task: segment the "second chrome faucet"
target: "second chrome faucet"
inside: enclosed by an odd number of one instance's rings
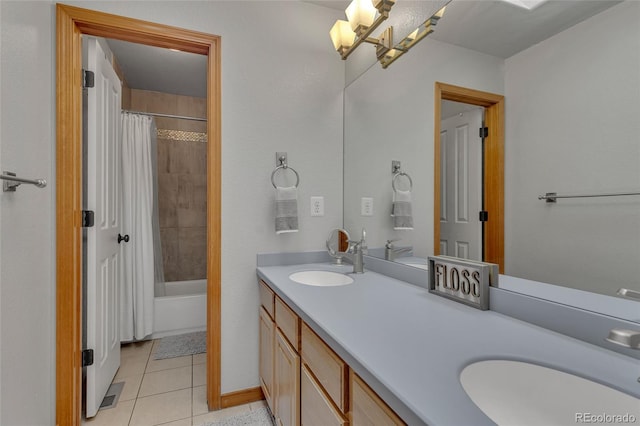
[[[349,240],[349,246],[347,251],[343,255],[353,263],[353,273],[364,273],[364,266],[363,253],[367,250],[366,241],[366,231],[363,227],[361,240],[357,241]]]
[[[406,254],[412,252],[413,248],[409,246],[410,247],[402,247],[398,248],[393,245],[394,242],[401,241],[398,239],[391,239],[386,241],[385,246],[385,260],[393,261],[402,254]]]

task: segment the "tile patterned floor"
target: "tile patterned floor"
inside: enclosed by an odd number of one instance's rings
[[[117,407],[100,411],[93,419],[83,420],[82,425],[93,426],[152,426],[156,425],[175,426],[198,426],[205,423],[221,419],[265,406],[263,401],[230,408],[214,412],[208,412],[206,401],[205,362],[205,354],[201,354],[161,360],[154,360],[152,354],[158,340],[123,345],[121,352],[121,365],[113,382],[125,382]]]

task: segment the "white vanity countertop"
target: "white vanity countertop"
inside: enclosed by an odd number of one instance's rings
[[[458,380],[463,367],[477,361],[491,359],[508,359],[525,361],[565,371],[612,387],[640,398],[640,368],[637,360],[530,324],[492,311],[481,311],[429,293],[426,289],[369,271],[362,274],[349,274],[356,281],[350,285],[334,287],[317,287],[298,284],[289,279],[290,273],[307,270],[329,270],[348,273],[353,267],[324,264],[304,264],[300,265],[257,267],[257,274],[409,424],[450,425],[476,425],[495,424],[469,399]],[[567,413],[567,424],[575,423],[575,413]]]

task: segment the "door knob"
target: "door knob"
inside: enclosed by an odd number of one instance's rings
[[[123,240],[125,243],[129,242],[130,238],[129,235],[125,234],[123,237],[121,234],[118,234],[118,244],[120,244]]]

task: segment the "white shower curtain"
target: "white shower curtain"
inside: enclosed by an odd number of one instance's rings
[[[122,145],[123,233],[130,236],[129,242],[124,244],[124,277],[121,292],[121,341],[139,340],[151,334],[153,330],[154,289],[155,284],[154,271],[154,239],[152,223],[154,200],[154,181],[152,157],[152,139],[155,135],[155,125],[152,117],[122,112]]]

